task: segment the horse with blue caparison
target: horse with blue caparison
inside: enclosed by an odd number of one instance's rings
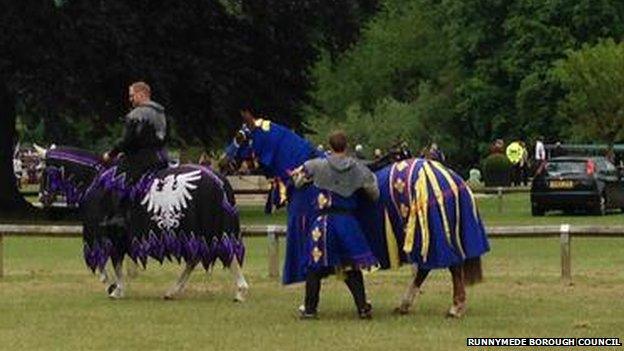
[[[50,206],[58,196],[64,196],[67,206],[78,206],[83,226],[83,252],[86,265],[94,272],[99,272],[101,281],[106,284],[109,298],[123,298],[125,286],[122,267],[125,256],[145,267],[150,258],[162,263],[168,261],[184,262],[185,267],[175,284],[165,293],[164,298],[172,299],[183,291],[194,268],[201,264],[207,272],[219,260],[232,271],[236,283],[235,301],[243,301],[249,287],[241,270],[245,251],[241,236],[239,216],[232,189],[226,178],[203,166],[190,164],[173,166],[144,174],[136,183],[125,182],[126,174],[120,171],[115,163],[106,164],[100,156],[87,151],[69,147],[52,147],[48,149],[37,147],[44,163],[42,182],[40,186],[40,198],[43,206]],[[124,227],[113,227],[101,224],[115,211],[114,204],[107,200],[116,197],[130,204]],[[115,276],[111,281],[106,268],[109,261],[113,264]]]
[[[402,314],[407,314],[430,271],[442,268],[451,270],[453,290],[453,303],[446,315],[459,318],[466,312],[466,298],[465,285],[480,282],[482,275],[480,257],[489,251],[489,243],[472,193],[462,178],[450,169],[437,162],[420,158],[408,158],[391,162],[385,165],[372,164],[380,190],[380,199],[376,202],[361,201],[355,214],[366,235],[368,242],[382,269],[396,268],[405,263],[413,264],[417,271],[395,311]],[[287,207],[287,244],[282,283],[289,284],[304,281],[306,270],[306,245],[314,213],[311,205],[317,192],[312,185],[302,188],[295,188],[291,179],[291,173],[306,161],[318,157],[323,157],[324,153],[289,128],[267,120],[255,118],[246,122],[228,147],[226,153],[231,165],[243,160],[254,159],[266,176],[277,180],[279,184],[276,203],[284,203]]]

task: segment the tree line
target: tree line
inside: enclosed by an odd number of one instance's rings
[[[319,134],[310,136],[321,142],[327,126],[341,125],[369,149],[386,146],[398,139],[406,139],[415,150],[433,141],[442,146],[452,166],[462,169],[478,165],[480,159],[487,154],[490,143],[496,139],[533,141],[542,134],[548,141],[590,142],[611,143],[624,140],[622,129],[624,121],[624,67],[622,59],[624,48],[619,42],[624,32],[624,3],[617,0],[386,0],[378,13],[365,27],[359,41],[336,59],[326,54],[314,67],[313,103],[307,106],[307,120]]]
[[[182,147],[189,144],[220,145],[240,122],[238,110],[242,104],[260,104],[264,112],[276,120],[295,128],[300,128],[303,116],[301,109],[309,100],[309,91],[312,85],[311,68],[322,50],[336,56],[357,40],[361,24],[377,10],[377,0],[328,1],[316,0],[285,1],[271,0],[126,1],[122,0],[2,0],[0,4],[0,164],[0,211],[20,211],[28,207],[13,185],[11,156],[14,144],[20,138],[15,131],[17,126],[23,133],[41,137],[41,141],[103,150],[119,133],[120,119],[127,111],[127,85],[136,80],[148,80],[155,92],[154,99],[166,106],[171,119],[173,144]]]

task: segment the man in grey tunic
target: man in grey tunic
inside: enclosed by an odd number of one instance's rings
[[[103,160],[107,163],[119,158],[116,171],[119,176],[124,175],[126,189],[130,189],[142,176],[150,172],[154,172],[168,166],[168,158],[165,148],[167,125],[164,107],[151,100],[151,88],[144,82],[136,82],[129,86],[129,100],[133,108],[124,118],[124,128],[122,137],[118,140],[112,149],[103,155]],[[128,209],[128,203],[127,194],[114,197],[112,206],[115,213],[105,220],[103,225],[123,226]]]
[[[357,219],[353,213],[357,207],[358,197],[356,193],[360,191],[372,201],[376,201],[380,197],[375,175],[365,166],[357,160],[347,155],[347,140],[344,132],[335,132],[328,138],[332,152],[329,156],[308,161],[293,173],[294,186],[301,187],[308,183],[312,183],[319,189],[314,206],[315,215],[308,238],[308,251],[306,257],[300,257],[306,269],[306,290],[304,307],[300,309],[302,318],[315,318],[319,301],[321,279],[333,273],[339,272],[344,273],[345,282],[353,297],[360,318],[370,318],[372,308],[366,297],[362,273],[362,269],[370,269],[378,265],[378,261],[371,251]]]

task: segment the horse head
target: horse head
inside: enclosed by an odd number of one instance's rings
[[[371,162],[366,165],[374,172],[392,164],[400,161],[412,158],[413,156],[409,148],[407,143],[403,141],[399,141],[391,146],[386,153],[377,157]]]
[[[254,160],[253,165],[257,164],[267,177],[277,177],[285,181],[289,176],[290,172],[307,160],[321,156],[320,152],[308,141],[287,127],[274,123],[268,120],[257,119],[253,125],[244,125],[236,134],[232,142],[226,149],[226,157],[231,165],[236,165],[243,161]]]
[[[43,206],[47,207],[52,205],[58,196],[64,196],[68,206],[77,206],[98,173],[104,168],[104,164],[99,156],[90,152],[73,148],[52,146],[47,149],[35,144],[35,148],[41,158],[43,169],[42,180],[40,184],[39,198]]]

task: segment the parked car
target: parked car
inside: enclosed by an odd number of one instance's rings
[[[534,178],[531,189],[531,210],[533,216],[543,216],[548,210],[562,210],[569,212],[581,210],[604,216],[608,209],[624,209],[624,178],[619,170],[604,157],[579,156],[571,157],[558,157],[550,159],[538,172]]]

